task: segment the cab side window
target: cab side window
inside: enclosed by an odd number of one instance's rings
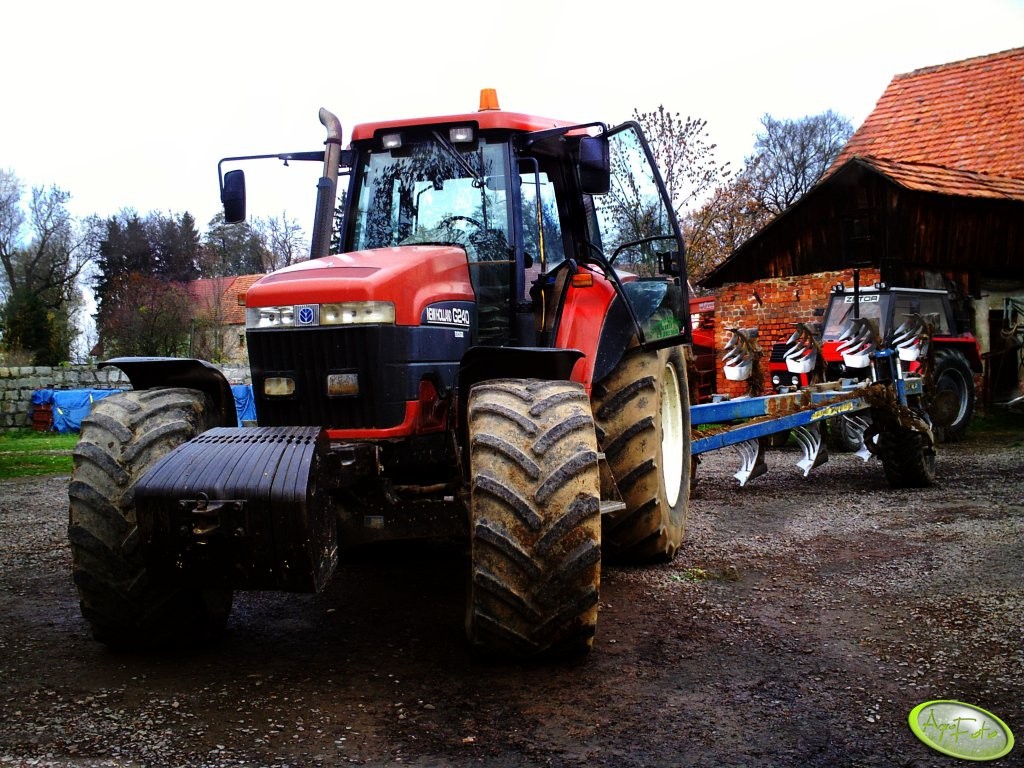
[[[535,277],[543,271],[548,272],[565,260],[564,244],[554,186],[546,173],[522,172],[521,177],[521,199],[523,220],[524,251],[527,261],[525,288],[527,292]]]

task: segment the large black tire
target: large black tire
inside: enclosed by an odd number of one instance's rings
[[[862,433],[846,416],[840,415],[827,420],[827,438],[828,446],[834,453],[851,453],[859,450],[862,443]],[[871,421],[866,411],[857,414],[858,418]]]
[[[600,445],[625,506],[625,510],[605,516],[603,535],[605,551],[609,557],[624,562],[638,563],[673,559],[683,539],[690,494],[691,472],[690,439],[690,413],[687,400],[686,368],[679,347],[659,351],[628,354],[611,374],[594,387],[594,411]]]
[[[471,484],[471,576],[466,622],[467,635],[474,650],[489,656],[520,658],[579,653],[590,649],[596,629],[601,558],[600,487],[596,441],[590,404],[583,388],[573,382],[506,379],[477,384],[471,391],[468,407]]]
[[[931,397],[928,410],[933,423],[937,438],[947,442],[959,441],[963,438],[974,415],[976,399],[976,393],[973,373],[967,360],[963,353],[955,349],[943,348],[936,350],[933,373],[934,390]]]
[[[874,452],[882,462],[884,473],[891,488],[922,488],[934,485],[935,479],[935,452],[928,439],[923,433],[902,427],[896,427],[879,432],[874,448]]]
[[[82,424],[81,437],[73,453],[74,469],[69,489],[70,505],[69,537],[71,546],[73,578],[79,593],[82,613],[89,623],[95,638],[113,647],[188,646],[216,640],[224,630],[232,600],[231,590],[199,590],[157,580],[146,567],[133,499],[137,482],[155,462],[181,443],[216,425],[217,412],[208,396],[191,389],[156,389],[129,392],[99,400]]]

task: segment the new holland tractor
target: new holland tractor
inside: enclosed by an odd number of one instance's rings
[[[169,358],[121,358],[107,361],[127,374],[133,390],[101,400],[83,424],[69,494],[73,574],[83,613],[97,639],[116,647],[195,643],[215,638],[224,629],[235,590],[321,591],[331,578],[341,548],[388,539],[458,537],[469,543],[466,630],[471,647],[487,654],[523,657],[586,651],[595,635],[601,560],[644,561],[672,559],[682,538],[689,497],[690,425],[683,347],[691,338],[682,236],[651,153],[638,124],[575,123],[500,110],[493,92],[484,91],[479,112],[357,125],[346,148],[338,118],[321,109],[327,140],[320,151],[225,158],[217,170],[227,222],[245,220],[244,163],[262,158],[321,162],[310,259],[259,279],[246,294],[246,335],[258,426],[238,426],[229,385],[217,368],[200,360]],[[329,253],[339,185],[344,189],[339,250]]]

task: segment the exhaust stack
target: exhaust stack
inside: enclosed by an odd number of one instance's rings
[[[328,255],[330,247],[330,239],[337,196],[337,183],[341,151],[342,127],[339,119],[324,107],[319,112],[319,119],[328,131],[325,145],[323,178],[319,179],[311,249],[311,258],[318,258]]]

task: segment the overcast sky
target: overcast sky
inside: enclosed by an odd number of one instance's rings
[[[223,156],[321,149],[325,133],[316,116],[322,105],[341,118],[346,143],[354,124],[373,120],[476,110],[480,88],[496,88],[503,109],[571,120],[616,123],[657,107],[706,120],[720,160],[738,164],[750,151],[763,114],[792,119],[832,109],[860,125],[895,74],[1024,45],[1024,0],[914,1],[760,0],[573,2],[542,0],[500,3],[422,0],[248,2],[21,0],[3,5],[0,62],[3,71],[0,168],[12,169],[27,185],[55,184],[72,193],[72,213],[108,216],[127,206],[143,212],[192,212],[202,230],[219,208],[215,165]],[[248,167],[250,216],[289,215],[309,232],[319,168],[314,163],[285,169],[272,160]]]

